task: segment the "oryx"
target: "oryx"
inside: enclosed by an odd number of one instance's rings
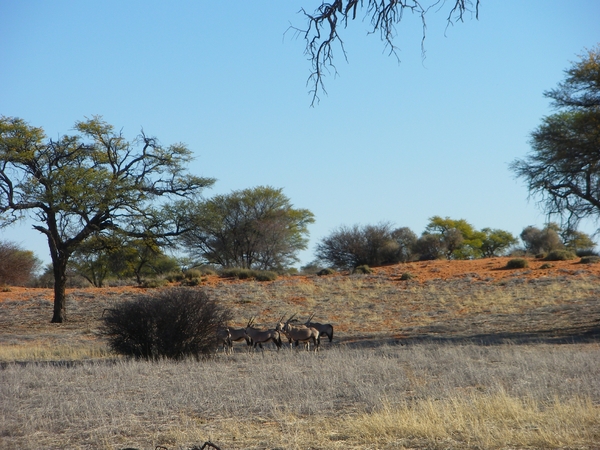
[[[227,327],[218,327],[216,333],[217,345],[216,349],[217,353],[221,345],[225,354],[230,354],[232,351],[232,345],[230,329]]]
[[[247,346],[252,345],[250,339],[246,333],[245,328],[234,328],[228,327],[226,328],[219,328],[217,331],[217,336],[218,344],[222,344],[225,351],[225,344],[226,342],[229,349],[225,352],[229,354],[233,353],[233,342],[239,342],[243,340],[246,341]],[[226,333],[228,333],[228,341],[225,341]]]
[[[316,328],[303,325],[292,325],[291,323],[296,314],[294,314],[284,323],[282,322],[283,316],[277,325],[276,330],[281,331],[287,336],[291,348],[294,341],[297,346],[299,342],[304,343],[307,351],[310,350],[310,343],[312,340],[315,351],[318,351],[320,346],[320,337],[319,332]]]
[[[278,350],[281,348],[282,344],[280,334],[278,330],[271,330],[259,329],[254,327],[254,316],[249,321],[245,330],[246,335],[250,339],[253,344],[253,348],[256,349],[257,344],[263,350],[262,344],[270,341],[274,342]]]
[[[316,328],[319,332],[320,336],[326,335],[331,343],[333,336],[333,326],[330,324],[324,324],[312,322],[312,320],[315,314],[313,313],[304,324],[308,327],[312,327]]]

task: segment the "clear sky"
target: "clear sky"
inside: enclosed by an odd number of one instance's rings
[[[424,60],[421,53],[421,23],[408,13],[398,29],[399,62],[388,55],[378,35],[368,35],[369,23],[358,18],[343,33],[348,62],[337,48],[337,75],[325,78],[327,93],[314,108],[306,84],[311,68],[304,53],[304,40],[285,30],[306,25],[300,7],[312,11],[321,1],[119,1],[1,0],[0,5],[0,113],[43,127],[50,138],[71,133],[75,122],[99,114],[132,140],[142,128],[166,145],[183,141],[197,156],[189,171],[219,180],[206,196],[262,185],[280,188],[296,207],[311,209],[317,222],[310,226],[310,246],[301,256],[302,265],[312,260],[316,243],[340,225],[371,224],[388,221],[421,234],[433,215],[466,220],[476,228],[501,228],[518,236],[527,225],[543,226],[547,218],[507,167],[510,162],[527,154],[529,135],[552,110],[543,93],[564,79],[564,70],[585,50],[600,42],[600,1],[481,0],[479,17],[446,28],[447,9],[429,14]],[[18,243],[48,263],[48,248],[43,236],[27,222],[0,232],[0,239]],[[589,224],[581,230],[592,233],[596,224]]]

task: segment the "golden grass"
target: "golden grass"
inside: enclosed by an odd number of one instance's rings
[[[490,394],[472,393],[468,395],[440,400],[428,398],[409,405],[397,406],[385,406],[382,411],[348,418],[343,421],[344,432],[351,440],[361,444],[381,445],[392,443],[430,448],[494,448],[519,447],[550,448],[587,446],[600,440],[600,409],[588,398],[573,398],[566,401],[554,400],[543,405],[530,398],[516,398],[503,393]]]
[[[90,359],[114,358],[116,355],[110,352],[105,344],[101,342],[90,342],[86,345],[69,345],[65,344],[61,345],[51,346],[47,344],[33,343],[29,343],[17,345],[4,345],[0,346],[0,362],[21,361],[76,361]]]
[[[224,448],[341,449],[424,448],[434,449],[501,448],[588,448],[600,442],[600,410],[589,398],[575,398],[564,401],[554,400],[543,405],[530,398],[514,398],[502,392],[490,395],[476,392],[465,396],[437,400],[429,398],[398,406],[384,405],[380,411],[355,415],[341,413],[339,417],[309,417],[283,413],[278,419],[244,418],[235,419],[207,420],[183,414],[174,422],[175,426],[156,435],[155,439],[163,445],[210,440],[218,443]]]

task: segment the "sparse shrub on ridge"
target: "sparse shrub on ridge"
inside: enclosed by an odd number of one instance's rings
[[[595,264],[600,262],[600,256],[594,255],[588,255],[590,256],[585,256],[581,257],[580,263],[585,264]]]
[[[405,281],[410,280],[414,278],[414,276],[413,274],[408,272],[404,272],[400,277],[400,280]]]
[[[241,280],[246,279],[250,279],[254,278],[258,281],[274,281],[278,276],[277,272],[271,271],[257,270],[242,268],[227,268],[220,270],[219,275],[223,278],[236,278]]]
[[[550,252],[549,252],[544,259],[544,260],[549,261],[563,261],[576,259],[576,255],[572,252],[568,250],[554,250]]]
[[[317,275],[320,276],[325,276],[335,274],[336,272],[334,269],[330,268],[324,268],[317,272]]]
[[[231,315],[229,311],[210,298],[205,291],[182,288],[171,288],[152,296],[142,296],[130,301],[119,304],[113,308],[105,311],[101,332],[108,340],[109,347],[119,354],[147,359],[167,358],[172,359],[182,359],[188,357],[205,357],[211,355],[214,348],[216,330],[230,319]]]
[[[508,261],[505,267],[507,269],[519,269],[526,268],[529,266],[527,260],[520,258],[516,258]]]
[[[355,267],[352,272],[354,274],[370,274],[373,272],[371,268],[367,265],[362,265]]]

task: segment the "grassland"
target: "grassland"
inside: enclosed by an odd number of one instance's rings
[[[226,449],[559,448],[587,449],[600,448],[600,280],[595,274],[581,270],[533,276],[521,271],[499,279],[469,269],[458,276],[398,281],[404,267],[382,269],[369,276],[291,277],[268,283],[207,280],[203,287],[235,312],[236,324],[242,325],[252,316],[269,326],[283,315],[316,313],[315,318],[335,324],[335,341],[324,343],[321,353],[267,349],[264,353],[248,354],[237,344],[233,356],[221,355],[208,361],[152,362],[125,360],[109,353],[97,332],[103,309],[143,292],[135,288],[70,290],[68,324],[50,324],[51,300],[46,290],[15,290],[1,294],[0,312],[0,449],[115,449],[129,447],[152,450],[157,444],[172,449],[189,448],[209,440]],[[441,276],[434,265],[428,272]]]

